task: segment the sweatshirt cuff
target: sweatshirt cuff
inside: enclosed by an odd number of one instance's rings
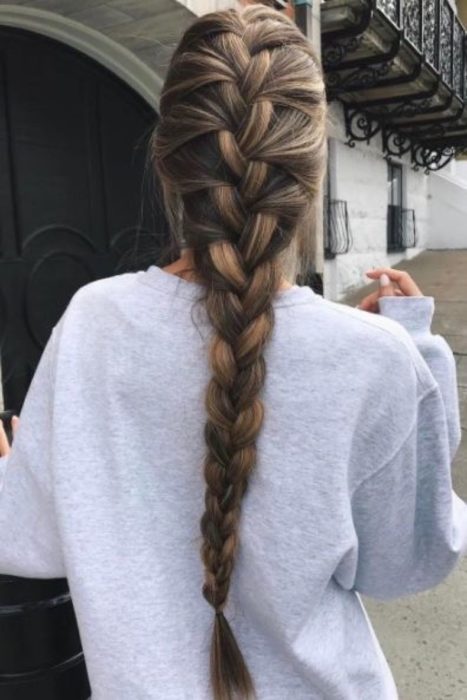
[[[410,296],[406,297],[384,296],[378,299],[380,314],[396,321],[402,325],[410,332],[431,332],[431,325],[434,313],[434,297],[428,296]]]

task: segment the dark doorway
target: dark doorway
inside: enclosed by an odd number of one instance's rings
[[[0,28],[0,318],[3,386],[6,408],[19,411],[25,392],[51,329],[64,310],[72,294],[82,285],[98,278],[137,268],[144,260],[133,255],[137,241],[146,246],[146,252],[158,245],[166,229],[156,201],[146,202],[141,215],[143,173],[149,133],[156,120],[155,112],[126,85],[90,59],[59,43],[32,33]]]
[[[143,178],[148,138],[157,117],[152,109],[124,83],[90,59],[61,44],[29,32],[0,27],[0,354],[5,408],[19,412],[42,351],[52,330],[76,289],[98,278],[143,268],[156,261],[158,249],[166,243],[167,227],[151,175]],[[65,581],[32,581],[0,576],[0,695],[3,700],[82,700],[90,696],[77,628]]]

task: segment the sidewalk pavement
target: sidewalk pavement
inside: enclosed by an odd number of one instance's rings
[[[467,700],[467,559],[464,559],[456,570],[442,583],[433,590],[394,601],[381,603],[373,600],[363,599],[396,680],[401,700]],[[453,350],[457,365],[460,407],[463,438],[453,466],[453,485],[458,495],[467,502],[467,250],[449,251],[426,251],[410,261],[404,261],[394,266],[408,271],[425,295],[435,297],[435,310],[433,332],[443,335]],[[374,283],[348,296],[343,302],[354,306],[368,293],[376,288]]]

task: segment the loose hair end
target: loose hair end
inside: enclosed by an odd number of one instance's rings
[[[215,617],[211,649],[211,683],[215,700],[254,700],[255,696],[253,682],[242,654],[233,634],[229,623],[222,612],[216,612]]]

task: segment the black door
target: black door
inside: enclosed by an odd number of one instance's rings
[[[19,412],[36,366],[52,328],[64,310],[72,294],[85,283],[120,272],[143,268],[157,259],[158,249],[166,243],[167,227],[160,208],[160,195],[151,176],[143,177],[148,137],[157,117],[151,108],[123,83],[93,61],[66,46],[33,33],[0,28],[0,357],[5,408]],[[89,692],[77,629],[65,581],[28,581],[0,576],[0,697],[4,700],[85,700]]]

